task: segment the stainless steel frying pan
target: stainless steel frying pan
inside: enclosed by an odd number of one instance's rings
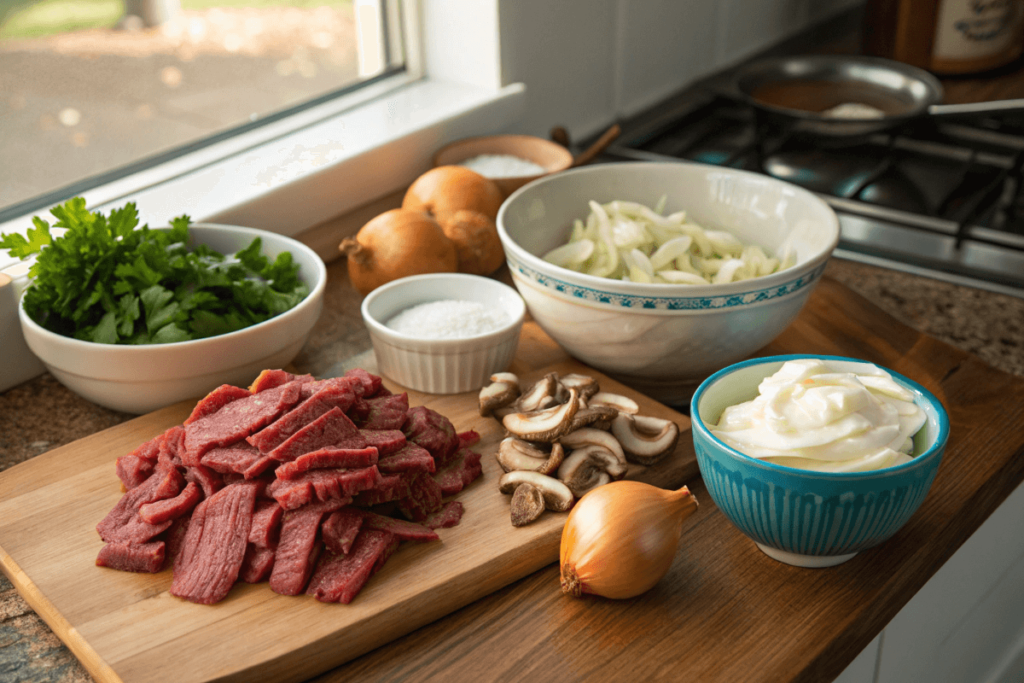
[[[835,137],[862,135],[885,130],[919,117],[958,116],[1006,111],[1024,111],[1024,100],[1019,99],[967,104],[942,104],[943,90],[941,83],[927,71],[898,62],[879,58],[850,56],[813,55],[759,60],[739,68],[734,77],[734,85],[740,97],[770,118],[796,132]]]

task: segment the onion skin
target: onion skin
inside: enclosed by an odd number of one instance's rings
[[[466,167],[454,165],[435,167],[420,176],[410,185],[403,199],[402,208],[430,213],[442,225],[451,220],[457,211],[464,210],[475,211],[483,214],[494,221],[504,198],[502,192],[493,181]]]
[[[563,592],[576,597],[591,594],[613,599],[631,598],[646,592],[665,576],[671,566],[677,552],[683,521],[698,508],[697,501],[685,486],[674,492],[639,482],[623,480],[610,483],[591,490],[579,500],[570,513],[562,532],[560,551],[561,584]]]
[[[505,254],[494,221],[480,212],[468,210],[461,210],[456,212],[450,220],[441,224],[444,233],[456,246],[460,272],[478,275],[489,275],[498,269],[505,261]]]
[[[439,272],[456,272],[458,268],[458,256],[454,244],[444,233],[437,221],[425,213],[402,209],[392,209],[377,216],[362,227],[354,239],[348,237],[340,243],[339,250],[347,256],[349,277],[354,287],[363,295],[386,283],[405,276]]]

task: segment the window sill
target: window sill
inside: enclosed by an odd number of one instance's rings
[[[434,151],[451,140],[508,129],[524,114],[525,88],[519,83],[496,90],[423,79],[273,139],[258,130],[231,140],[240,151],[212,161],[201,158],[211,152],[201,151],[139,174],[86,192],[89,208],[106,211],[134,200],[142,222],[155,226],[166,225],[172,217],[186,213],[196,222],[215,222],[249,226],[293,236],[399,191],[428,168]],[[22,231],[31,225],[31,214],[0,224],[0,232]]]

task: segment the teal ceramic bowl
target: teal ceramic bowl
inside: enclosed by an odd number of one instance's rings
[[[914,400],[926,413],[926,423],[914,438],[914,458],[910,462],[870,472],[826,473],[801,470],[762,461],[746,455],[725,444],[710,432],[726,407],[755,398],[761,380],[775,373],[786,361],[802,358],[819,358],[838,371],[849,372],[870,364],[853,358],[817,355],[793,355],[759,358],[737,363],[712,375],[700,385],[691,400],[692,432],[698,464],[706,487],[717,507],[768,556],[785,563],[805,567],[826,567],[844,563],[860,551],[878,545],[893,536],[906,523],[924,500],[937,472],[949,437],[949,416],[938,399],[920,385],[886,368],[894,380],[914,395]]]

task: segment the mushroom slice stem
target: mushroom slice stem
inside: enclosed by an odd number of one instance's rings
[[[566,511],[571,507],[574,501],[573,493],[564,483],[553,477],[536,472],[520,471],[515,471],[504,474],[499,480],[499,489],[501,493],[512,494],[521,485],[525,483],[531,484],[540,490],[544,499],[546,509],[558,512]]]
[[[499,444],[496,456],[500,465],[505,472],[520,470],[535,471],[545,474],[552,474],[557,470],[564,458],[564,448],[557,442],[552,444],[549,453],[532,444],[521,440],[515,437],[506,437]]]
[[[580,447],[571,451],[570,456],[582,453],[592,461],[597,466],[608,473],[615,480],[623,478],[628,470],[628,464],[624,456],[620,459],[613,451],[599,444],[585,444]]]
[[[607,405],[602,405],[598,406],[592,406],[580,407],[573,419],[573,423],[569,431],[574,431],[586,427],[591,427],[606,431],[610,426],[612,420],[619,414],[617,410]]]
[[[530,483],[522,483],[513,491],[510,507],[512,525],[516,527],[528,525],[540,517],[546,508],[546,503],[541,489]]]
[[[679,436],[679,428],[674,421],[647,416],[621,414],[612,421],[611,431],[621,444],[628,460],[644,465],[652,465],[674,449]]]
[[[576,388],[583,398],[588,399],[599,392],[600,388],[596,379],[590,376],[574,373],[570,373],[558,378],[562,385],[567,388]]]
[[[567,432],[572,424],[572,420],[578,409],[577,393],[573,388],[570,392],[570,398],[566,403],[539,411],[512,413],[503,417],[502,422],[506,430],[511,434],[527,441],[552,442]]]
[[[520,412],[529,412],[549,407],[553,404],[548,401],[554,398],[557,392],[557,375],[554,373],[549,373],[536,382],[518,398],[518,408]]]
[[[605,405],[613,407],[620,413],[624,413],[634,415],[639,413],[639,405],[632,399],[626,396],[609,392],[598,392],[588,399],[588,406],[593,407]]]
[[[593,451],[601,449],[600,447],[588,446],[584,448],[574,451],[567,456],[558,472],[558,479],[566,485],[577,498],[597,486],[611,481],[611,476],[604,468],[606,462],[595,456]],[[605,452],[613,461],[615,457],[605,450]]]
[[[520,395],[518,380],[512,373],[499,373],[491,376],[491,383],[481,389],[478,396],[479,404],[479,412],[481,416],[488,416],[496,410],[512,404]]]
[[[559,438],[559,442],[571,451],[587,445],[595,445],[600,446],[612,452],[625,468],[627,461],[622,446],[614,435],[606,431],[590,427],[581,427]]]

